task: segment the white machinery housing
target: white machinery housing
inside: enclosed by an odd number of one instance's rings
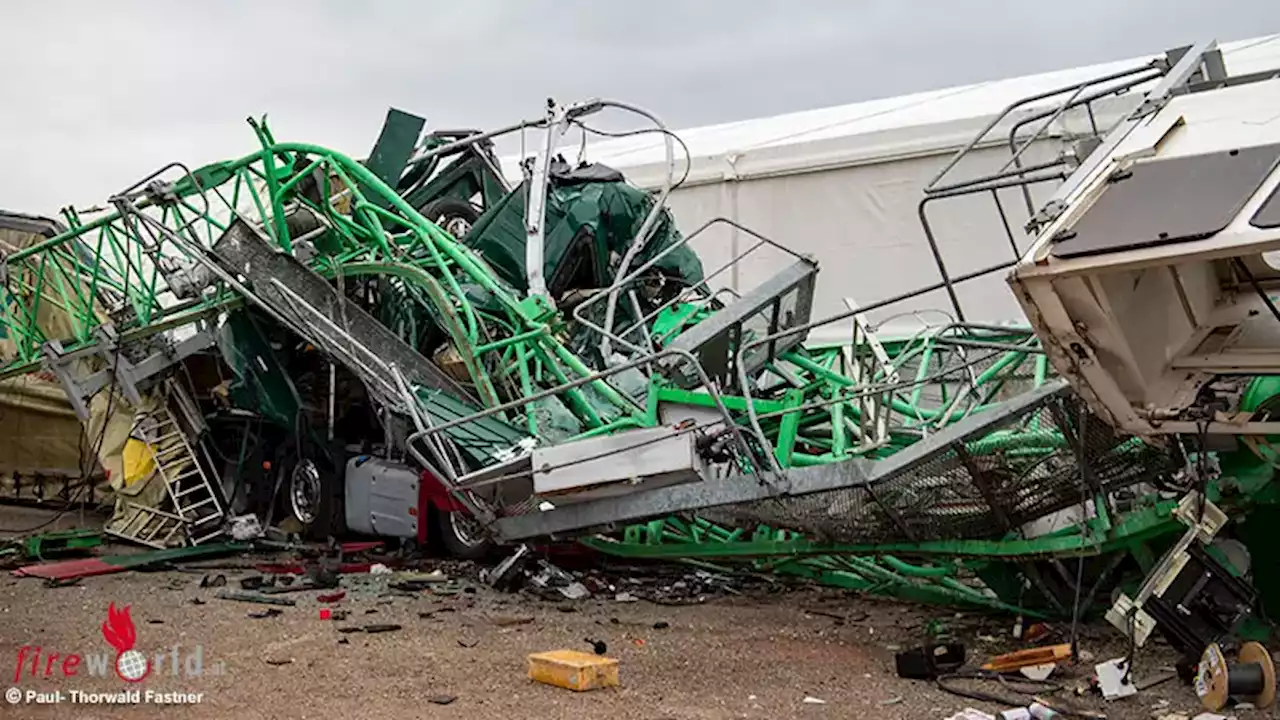
[[[1037,238],[1008,280],[1053,364],[1099,415],[1117,427],[1136,434],[1201,433],[1276,434],[1280,424],[1235,414],[1241,384],[1230,378],[1280,373],[1280,313],[1275,295],[1280,288],[1280,77],[1276,70],[1231,79],[1211,41],[1191,48],[1148,95],[1146,102],[1113,130],[1040,212]]]

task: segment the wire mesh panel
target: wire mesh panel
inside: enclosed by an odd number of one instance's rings
[[[1173,470],[1169,453],[1134,437],[1119,435],[1097,418],[1083,413],[1083,405],[1074,395],[1064,394],[1047,397],[1044,402],[1010,418],[1000,427],[938,448],[914,462],[903,464],[884,462],[885,471],[874,473],[868,483],[848,488],[711,509],[699,513],[710,520],[734,525],[762,524],[793,529],[822,542],[873,543],[995,538],[1054,512],[1134,484],[1151,481]]]

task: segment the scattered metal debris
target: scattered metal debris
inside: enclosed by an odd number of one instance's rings
[[[1109,702],[1154,687],[1132,682],[1134,657],[1157,632],[1182,656],[1179,665],[1209,709],[1274,701],[1274,667],[1247,641],[1275,590],[1274,568],[1252,564],[1248,520],[1275,510],[1277,363],[1273,346],[1239,347],[1257,323],[1280,317],[1262,285],[1277,278],[1253,257],[1276,242],[1275,198],[1248,203],[1276,172],[1276,144],[1236,148],[1224,134],[1214,153],[1194,155],[1132,131],[1138,120],[1163,126],[1228,122],[1259,87],[1252,76],[1230,79],[1205,42],[1135,70],[1030,99],[1049,108],[1024,150],[1061,115],[1100,97],[1130,93],[1141,113],[1091,131],[1099,150],[1080,157],[1056,200],[1032,216],[1036,253],[1016,253],[1013,280],[1034,330],[968,322],[920,204],[942,283],[814,320],[818,264],[722,218],[683,236],[665,203],[675,177],[650,194],[603,165],[568,166],[554,151],[567,127],[616,103],[549,104],[548,115],[516,126],[546,131],[546,142],[514,189],[497,172],[487,133],[421,137],[422,119],[394,112],[367,163],[317,146],[276,142],[264,122],[250,122],[261,147],[243,158],[191,169],[176,163],[111,197],[112,209],[69,218],[70,226],[5,253],[6,303],[0,335],[12,339],[0,379],[48,371],[85,427],[116,427],[119,446],[93,449],[113,482],[115,512],[102,531],[151,551],[45,563],[47,556],[93,551],[99,532],[44,533],[1,552],[42,561],[13,571],[59,587],[86,577],[256,550],[295,552],[228,587],[221,573],[200,579],[222,599],[287,607],[312,590],[321,604],[353,598],[403,606],[408,598],[478,595],[467,574],[425,570],[405,548],[435,536],[453,557],[481,559],[502,542],[516,549],[480,578],[495,589],[525,589],[570,610],[589,597],[677,606],[797,578],[860,592],[1016,615],[1012,640],[1053,644],[1005,653],[968,672],[956,622],[933,619],[895,660],[898,676],[931,680],[951,693],[1012,706],[1002,720],[1085,715],[1045,696],[1065,688],[1049,679],[1090,656],[1079,648],[1078,622],[1098,611],[1133,645],[1127,656],[1096,664],[1094,690]],[[1241,166],[1254,170],[1231,172],[1229,213],[1244,234],[1226,259],[1188,241],[1225,232],[1184,218],[1180,239],[1162,229],[1170,214],[1123,199],[1192,181],[1195,167]],[[695,237],[717,225],[759,240],[722,268],[765,267],[777,271],[751,288],[720,288],[692,248]],[[561,650],[530,657],[530,677],[577,690],[617,684],[617,661]],[[999,187],[1027,187],[1044,179],[1019,171],[941,182],[1005,117],[998,117],[924,189],[926,201],[989,190],[1005,218]],[[563,569],[537,538],[567,538],[616,559],[684,563],[629,573]],[[935,290],[947,292],[954,318],[896,338],[870,319]],[[1120,255],[1130,221],[1168,250],[1154,259]],[[466,192],[431,182],[445,148],[470,172]],[[1033,688],[1011,700],[960,685],[986,682]],[[1154,279],[1109,287],[1096,268]],[[864,615],[806,609],[844,629]],[[1150,316],[1176,306],[1188,321],[1155,327]],[[338,627],[340,634],[396,632],[397,624]],[[1206,291],[1188,300],[1181,279],[1191,271]],[[531,624],[533,615],[493,616],[497,627]],[[1254,548],[1270,548],[1273,531],[1252,526]],[[1140,344],[1177,354],[1147,362]],[[392,539],[338,543],[345,532]],[[254,202],[228,205],[246,187]],[[992,717],[968,708],[953,718]],[[1241,648],[1229,664],[1221,646]],[[586,639],[598,657],[606,641]]]
[[[137,570],[153,569],[175,562],[204,557],[213,557],[232,554],[249,549],[248,546],[236,544],[213,544],[196,547],[185,547],[154,551],[69,560],[19,567],[10,573],[17,577],[35,577],[57,580],[67,580]]]
[[[895,669],[898,676],[911,679],[932,679],[959,670],[966,660],[966,647],[962,644],[955,643],[940,645],[927,645],[895,653]]]
[[[239,580],[240,587],[245,590],[255,590],[274,585],[274,579],[269,577],[259,576],[249,576]]]
[[[419,572],[397,572],[392,575],[388,587],[392,589],[408,592],[419,592],[440,584],[449,582],[449,577],[438,569],[427,573]]]
[[[499,627],[507,627],[531,624],[536,620],[532,615],[492,615],[488,617],[489,624]]]
[[[298,602],[291,598],[276,597],[253,592],[223,588],[217,592],[216,597],[220,599],[271,605],[286,606],[295,606]]]
[[[591,591],[571,574],[559,568],[544,559],[537,562],[538,570],[528,578],[530,586],[536,589],[549,592],[554,591],[564,598],[570,600],[580,600],[591,596]]]

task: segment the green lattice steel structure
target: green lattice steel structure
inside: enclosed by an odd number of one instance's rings
[[[171,165],[167,184],[158,174],[113,199],[117,211],[87,216],[69,208],[63,211],[68,232],[5,257],[5,302],[0,320],[17,353],[0,370],[0,378],[33,371],[42,365],[44,343],[56,339],[69,352],[98,343],[100,329],[108,322],[125,342],[207,319],[245,303],[245,293],[209,274],[199,292],[183,292],[183,283],[200,276],[201,261],[236,217],[252,219],[282,252],[293,253],[300,236],[289,224],[301,207],[326,221],[321,233],[310,232],[318,251],[309,265],[324,277],[349,280],[369,275],[396,278],[403,295],[379,306],[384,323],[411,337],[401,299],[424,313],[448,335],[450,347],[461,356],[469,398],[479,410],[597,373],[561,339],[566,320],[539,298],[522,298],[498,278],[479,255],[421,216],[389,187],[352,158],[314,145],[275,142],[265,125],[254,124],[261,150],[238,159],[190,170]],[[777,400],[754,398],[783,466],[833,462],[864,452],[876,456],[893,451],[898,440],[860,451],[850,443],[841,414],[858,415],[857,401],[835,402],[843,391],[884,380],[873,377],[858,383],[840,371],[842,348],[790,351],[778,359],[810,378],[802,389]],[[645,406],[601,379],[559,393],[588,435],[656,424],[653,401],[661,399],[708,405],[707,395],[655,384]],[[991,404],[982,401],[947,410],[945,393],[933,407],[921,402],[924,380],[891,398],[892,411],[905,417],[903,428],[947,424]],[[1027,351],[1004,353],[981,372],[976,384],[990,383],[991,397],[1035,352],[1029,343]],[[935,343],[905,344],[922,379],[934,365]],[[511,424],[538,436],[537,411],[530,407],[506,415]],[[63,312],[70,325],[60,336],[48,332],[50,311]],[[803,430],[821,418],[830,421],[829,437],[816,438]],[[1033,375],[1042,383],[1047,365],[1037,356]],[[745,396],[726,400],[739,413],[747,406]],[[486,295],[482,304],[468,294],[478,289]],[[797,451],[797,442],[824,452]],[[1016,341],[1031,343],[1025,332]]]
[[[481,253],[436,226],[361,162],[317,145],[277,142],[264,123],[252,123],[260,148],[241,158],[193,169],[172,165],[112,199],[113,210],[63,213],[68,232],[6,256],[0,326],[14,345],[0,379],[39,370],[55,340],[61,353],[134,343],[173,329],[217,321],[226,313],[256,303],[276,313],[236,268],[218,260],[217,244],[238,221],[327,280],[417,350],[430,333],[447,350],[453,390],[416,386],[411,394],[383,393],[389,407],[410,399],[427,418],[474,425],[494,444],[468,447],[463,470],[476,470],[525,438],[555,443],[661,425],[664,408],[701,408],[720,415],[726,466],[748,475],[893,457],[966,418],[997,410],[1010,398],[1046,385],[1050,371],[1031,334],[1015,329],[952,325],[894,341],[874,341],[859,324],[847,343],[821,347],[794,346],[772,355],[749,379],[717,393],[673,383],[661,373],[608,373],[590,331],[540,295],[526,295],[501,278]],[[586,539],[594,548],[629,557],[746,563],[753,569],[792,573],[871,592],[1037,613],[1054,613],[1052,591],[1045,589],[1039,602],[1023,602],[1024,581],[1064,558],[1088,556],[1107,566],[1127,557],[1146,567],[1178,524],[1169,514],[1176,501],[1152,495],[1135,498],[1117,516],[1110,491],[1100,485],[1079,499],[1098,509],[1092,518],[1028,538],[1020,527],[981,529],[959,539],[868,538],[864,543],[823,540],[771,523],[735,524],[698,517],[668,517],[630,526],[619,536]],[[976,479],[972,457],[1031,473],[1055,463],[1059,480],[1074,472],[1063,459],[1087,453],[1041,414],[963,442],[954,457]],[[664,328],[649,337],[659,349],[721,306],[709,285],[693,301],[671,304]],[[1246,500],[1264,491],[1269,474],[1247,460],[1239,472]],[[1109,456],[1141,460],[1152,449],[1136,439],[1107,444]],[[625,337],[650,306],[619,317],[612,330]],[[346,287],[371,278],[377,281],[377,298],[351,296]],[[466,491],[469,499],[498,514],[513,510]],[[896,492],[922,493],[928,477]],[[956,503],[976,502],[967,490]],[[1111,571],[1097,568],[1098,583]],[[995,510],[994,498],[977,497]],[[531,498],[513,504],[526,510]]]

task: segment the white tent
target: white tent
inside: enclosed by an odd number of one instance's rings
[[[1150,63],[1164,53],[1122,61],[675,132],[687,144],[692,160],[687,177],[668,201],[686,235],[716,217],[727,217],[795,251],[817,258],[821,267],[814,310],[816,318],[845,310],[844,297],[865,305],[941,281],[917,215],[924,188],[952,156],[1008,105],[1026,97]],[[990,193],[931,202],[927,212],[949,271],[954,277],[1012,259],[1013,251]],[[647,188],[660,188],[667,165],[660,135],[650,134],[610,140],[587,138],[586,158],[622,170],[632,182]],[[1000,272],[957,285],[963,310],[969,321],[1021,324],[1024,320]],[[1233,75],[1280,68],[1280,34],[1220,45],[1228,71]],[[1056,159],[1090,128],[1091,119],[1084,108],[1075,108],[1054,122],[1044,140],[1027,150],[1023,162],[1036,163]],[[746,250],[755,240],[726,225],[717,225],[693,242],[709,273]],[[999,169],[1010,158],[1007,123],[946,177],[949,183]],[[718,284],[743,292],[778,270],[785,254],[770,248],[753,252],[737,268],[717,278]],[[871,314],[891,334],[920,324],[908,310],[952,310],[946,294],[940,290]],[[1021,229],[1029,216],[1020,189],[1000,191],[1020,249],[1030,242]],[[1136,95],[1092,102],[1093,122],[1106,126],[1134,107]],[[1061,102],[1061,96],[1047,103],[1031,104],[1012,116],[1010,122]],[[1052,193],[1054,186],[1044,183],[1033,191],[1034,208]],[[817,339],[845,333],[837,326],[814,332]],[[581,150],[576,143],[563,149],[566,157],[574,160]],[[685,168],[683,152],[677,147],[677,179]]]

